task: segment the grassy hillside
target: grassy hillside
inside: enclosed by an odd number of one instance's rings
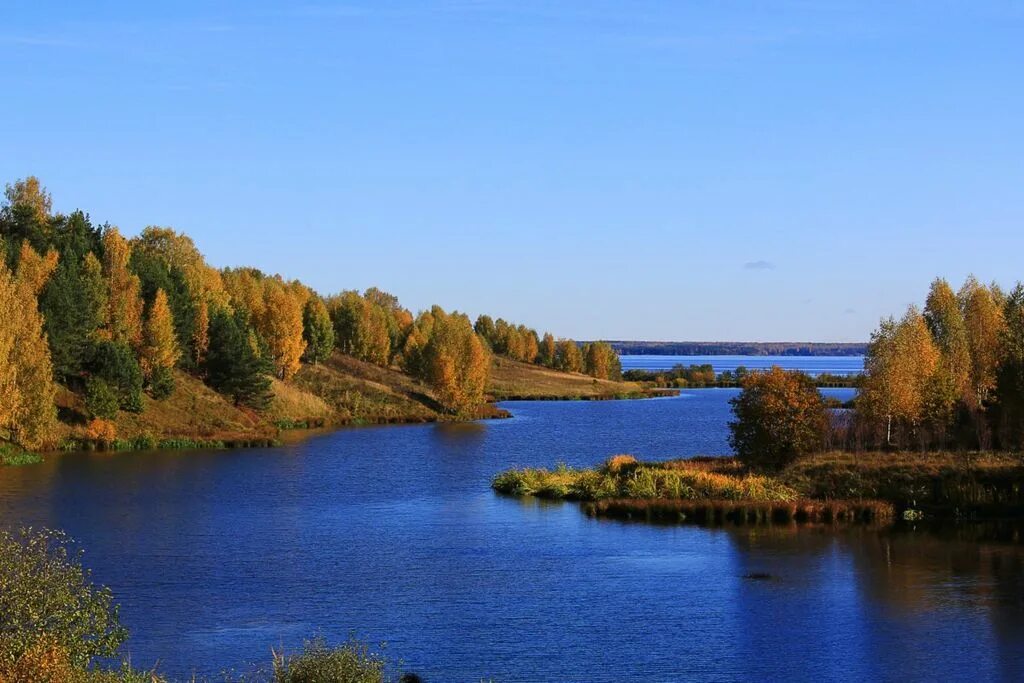
[[[644,390],[638,383],[601,380],[582,374],[562,372],[536,365],[523,363],[496,356],[493,361],[487,392],[497,400],[516,399],[543,400],[548,399],[600,399],[646,395]]]
[[[360,424],[419,423],[451,419],[442,413],[428,385],[394,368],[384,368],[336,353],[324,363],[303,366],[291,382],[272,381],[274,398],[266,410],[259,411],[237,406],[193,376],[175,370],[175,390],[169,398],[157,401],[145,395],[142,413],[120,412],[115,422],[117,439],[123,442],[186,445],[194,442],[236,444],[264,443],[277,438],[282,429]],[[650,395],[637,383],[600,380],[581,374],[561,372],[496,356],[487,390],[492,399],[602,399]],[[58,397],[62,441],[91,442],[82,396],[62,388]],[[478,418],[504,417],[509,414],[490,403],[480,408]]]
[[[304,365],[294,379],[288,382],[272,380],[274,398],[266,410],[257,411],[237,406],[193,376],[175,370],[175,391],[166,399],[157,401],[144,395],[144,410],[137,414],[121,411],[115,422],[117,438],[125,442],[212,442],[231,444],[262,443],[277,438],[281,430],[297,427],[325,427],[355,424],[418,423],[450,419],[442,414],[427,385],[393,368],[382,368],[336,352],[328,361],[317,365]],[[82,396],[62,388],[57,400],[61,422],[60,439],[88,444],[92,440]],[[480,408],[477,418],[507,417],[506,412],[489,404]]]

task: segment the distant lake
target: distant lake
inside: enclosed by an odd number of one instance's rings
[[[635,369],[650,370],[666,370],[680,364],[685,366],[711,364],[716,372],[734,371],[741,366],[751,369],[767,369],[775,365],[788,369],[800,370],[812,375],[827,373],[838,375],[849,375],[863,372],[864,364],[864,356],[755,356],[733,355],[620,355],[623,370]]]
[[[112,587],[132,636],[126,645],[137,667],[155,663],[178,680],[267,660],[271,647],[294,647],[318,632],[337,642],[353,631],[373,644],[388,641],[387,653],[432,683],[482,680],[610,683],[697,680],[1019,680],[1024,662],[1024,551],[1019,543],[975,539],[975,525],[951,537],[901,530],[653,526],[587,518],[576,504],[501,497],[488,488],[492,475],[511,466],[595,465],[613,453],[630,452],[646,459],[729,453],[727,425],[734,389],[701,389],[668,398],[635,401],[502,403],[515,417],[486,423],[347,428],[277,448],[232,451],[72,453],[48,457],[42,465],[0,469],[0,525],[47,525],[63,528],[83,543],[94,580]],[[854,395],[851,389],[828,389],[825,394],[844,400]],[[751,581],[745,575],[767,571],[773,580]]]

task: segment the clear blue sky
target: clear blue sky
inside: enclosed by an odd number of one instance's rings
[[[248,265],[302,279],[323,293],[375,285],[395,293],[414,311],[434,303],[475,314],[484,311],[578,338],[864,341],[881,317],[922,299],[930,279],[939,273],[958,283],[968,273],[1010,284],[1024,274],[1024,6],[1019,3],[949,2],[574,2],[302,3],[232,2],[14,2],[5,3],[0,32],[0,180],[38,174],[64,211],[79,207],[133,235],[148,224],[169,225],[191,234],[214,266]]]

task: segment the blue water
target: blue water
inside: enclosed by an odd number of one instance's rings
[[[1024,666],[1024,559],[1019,545],[944,539],[921,532],[715,529],[653,526],[589,519],[574,504],[505,498],[488,489],[491,475],[513,465],[594,464],[613,453],[630,452],[646,458],[728,453],[725,428],[732,389],[708,389],[647,401],[507,403],[515,418],[477,424],[363,428],[338,431],[279,448],[243,451],[70,454],[50,458],[41,466],[0,469],[0,518],[9,523],[60,526],[82,542],[96,581],[112,586],[132,635],[127,648],[137,666],[153,664],[177,678],[267,661],[271,646],[295,647],[316,632],[340,641],[353,631],[373,643],[387,641],[387,654],[431,681],[495,681],[866,680],[1018,680]],[[745,580],[750,572],[771,572],[774,581]],[[851,390],[833,390],[829,394],[848,399]]]
[[[763,356],[717,355],[684,356],[676,355],[620,355],[623,369],[665,370],[680,364],[685,366],[711,364],[716,373],[735,370],[742,365],[750,370],[767,369],[775,365],[788,369],[796,369],[815,375],[826,373],[844,376],[863,372],[864,356]]]

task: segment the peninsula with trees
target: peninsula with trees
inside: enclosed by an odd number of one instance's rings
[[[651,390],[633,382],[623,382],[616,352],[605,342],[579,343],[483,314],[476,319],[436,306],[414,315],[392,295],[375,288],[322,295],[301,282],[246,267],[214,269],[187,235],[165,227],[148,227],[131,239],[109,224],[96,225],[86,212],[54,213],[51,197],[35,176],[7,184],[0,217],[0,445],[5,461],[17,462],[23,452],[59,448],[135,448],[272,444],[282,428],[474,419],[507,415],[491,401],[506,398],[605,398],[650,395]]]

